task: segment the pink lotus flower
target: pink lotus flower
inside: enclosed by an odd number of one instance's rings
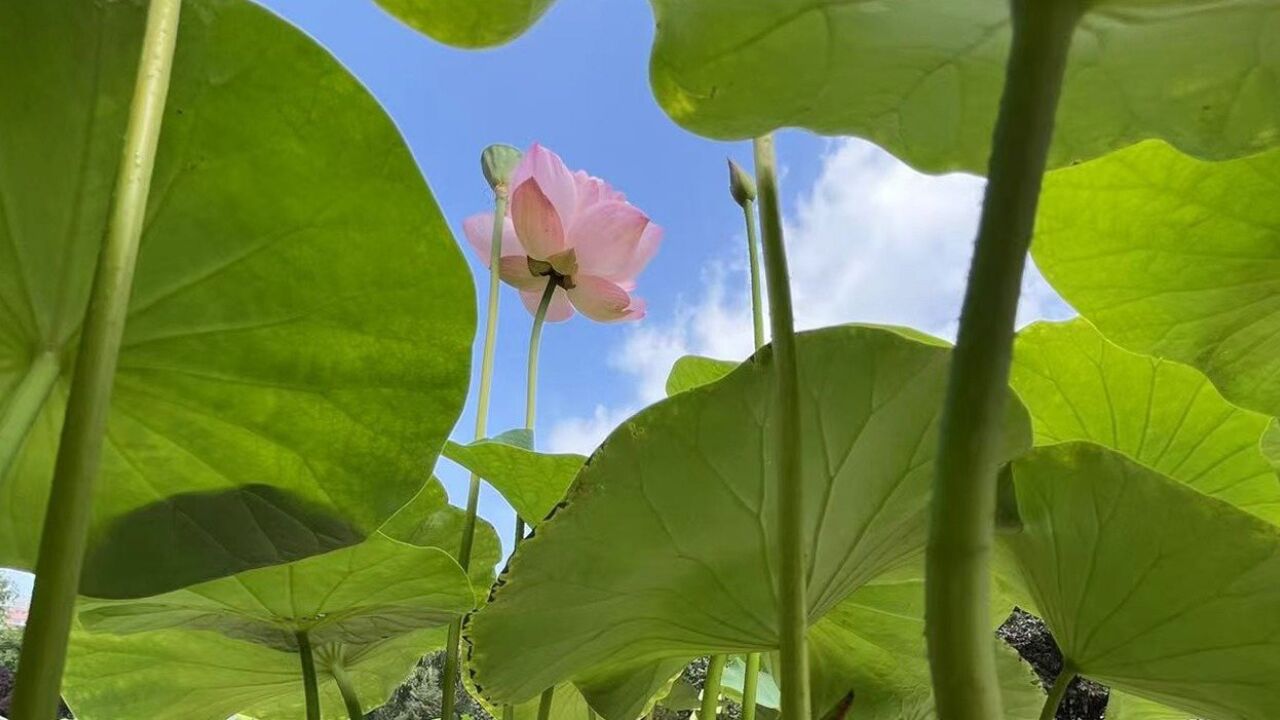
[[[639,274],[656,253],[663,230],[604,181],[580,171],[571,172],[557,155],[535,143],[512,173],[509,213],[505,220],[500,259],[500,278],[518,289],[529,312],[535,312],[549,281],[557,283],[545,320],[557,323],[571,318],[575,310],[600,323],[640,319],[645,313],[644,301],[631,295]],[[493,224],[492,214],[480,214],[464,221],[465,235],[483,261],[489,264]]]

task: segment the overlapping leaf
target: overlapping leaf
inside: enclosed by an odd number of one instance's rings
[[[412,497],[460,411],[466,390],[474,323],[473,292],[466,266],[402,138],[368,92],[316,43],[247,0],[185,1],[169,96],[108,426],[83,590],[99,596],[140,596],[357,543]],[[0,6],[0,65],[31,70],[9,73],[0,105],[0,403],[0,564],[30,569],[34,560],[81,320],[109,205],[145,19],[145,3],[51,0]]]
[[[380,6],[406,24],[440,42],[466,48],[478,48],[500,45],[516,38],[532,26],[555,0],[375,0]]]
[[[777,637],[773,573],[776,561],[768,429],[772,393],[768,350],[721,380],[675,396],[640,413],[613,433],[583,470],[562,509],[521,547],[490,601],[470,622],[471,660],[479,688],[496,702],[524,701],[554,683],[621,666],[716,652],[738,652],[776,647]],[[918,554],[924,540],[924,514],[949,351],[938,344],[924,343],[887,329],[849,326],[801,334],[798,341],[803,400],[805,519],[812,617],[817,620],[858,587]],[[1028,421],[1013,397],[1002,444],[1008,457],[1030,443]]]
[[[1271,418],[1239,408],[1225,401],[1205,376],[1189,366],[1130,353],[1105,340],[1087,321],[1075,320],[1064,323],[1039,323],[1020,332],[1010,381],[1031,414],[1037,445],[1086,440],[1117,450],[1168,476],[1274,522],[1280,521],[1280,480],[1258,447]]]
[[[1149,142],[1079,166],[1047,175],[1033,250],[1036,261],[1054,287],[1111,340],[1135,351],[1174,359],[1201,368],[1231,402],[1274,416],[1280,413],[1280,248],[1280,205],[1274,202],[1280,183],[1280,151],[1222,163],[1207,163],[1183,156],[1164,144]]]
[[[424,653],[443,645],[445,625],[473,608],[486,587],[499,551],[493,529],[480,520],[471,573],[483,586],[473,586],[448,552],[436,547],[409,544],[378,533],[359,545],[285,565],[252,570],[155,597],[126,601],[84,601],[72,647],[66,691],[81,718],[222,718],[239,711],[264,720],[295,717],[302,711],[301,679],[296,633],[305,629],[315,650],[328,717],[345,717],[345,710],[328,670],[335,661],[347,670],[366,708],[378,707]],[[385,528],[397,533],[413,527],[416,538],[457,543],[457,524],[450,519],[461,511],[446,504],[442,487],[435,480]]]
[[[830,709],[851,690],[855,693],[852,717],[862,720],[899,720],[903,718],[934,719],[934,704],[924,636],[924,585],[921,573],[917,571],[901,577],[884,578],[860,588],[812,627],[809,632],[812,699],[815,708]],[[999,645],[996,655],[1006,719],[1037,719],[1045,697],[1032,669],[1011,649],[993,637],[992,642]],[[1007,616],[1010,605],[997,602],[991,626],[995,627]]]
[[[510,503],[520,517],[534,526],[540,523],[564,497],[566,491],[587,458],[574,454],[550,454],[534,451],[523,436],[504,434],[494,438],[481,440],[465,445],[448,441],[443,452],[444,456],[486,480]]]
[[[718,380],[737,367],[737,363],[699,356],[690,355],[680,357],[673,365],[665,385],[666,395],[671,396]]]
[[[856,135],[870,139],[915,166],[929,171],[957,170],[984,172],[1010,41],[1009,3],[980,0],[894,0],[855,2],[848,0],[699,0],[652,0],[658,26],[651,64],[651,81],[660,104],[675,121],[698,134],[723,139],[746,139],[794,125],[827,134]],[[1272,4],[1229,0],[1105,0],[1090,3],[1074,38],[1049,163],[1054,166],[1098,156],[1148,137],[1161,137],[1196,155],[1219,158],[1249,154],[1280,142],[1280,120],[1274,110],[1280,88],[1280,56],[1267,51]]]
[[[1280,534],[1274,526],[1227,503],[1208,496],[1103,447],[1086,443],[1069,443],[1036,449],[1013,464],[1022,531],[1002,537],[1019,565],[1040,614],[1051,629],[1067,663],[1080,673],[1118,689],[1199,717],[1254,719],[1277,717],[1280,708]]]

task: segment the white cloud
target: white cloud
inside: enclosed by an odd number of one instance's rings
[[[870,143],[851,139],[832,142],[814,186],[801,195],[794,211],[786,216],[786,232],[797,326],[804,329],[850,322],[867,322],[905,325],[948,338],[954,338],[982,197],[984,179],[968,175],[929,176],[918,173]],[[596,407],[591,418],[566,419],[552,429],[552,446],[564,451],[589,452],[616,424],[636,410],[662,397],[667,373],[675,359],[688,353],[738,360],[750,354],[752,336],[747,279],[742,250],[704,268],[702,293],[680,306],[673,318],[664,322],[651,318],[632,330],[610,358],[610,365],[636,382],[635,400],[621,408]],[[1067,318],[1072,312],[1030,265],[1018,314],[1020,324],[1044,317]],[[741,231],[725,247],[739,248],[744,242]]]

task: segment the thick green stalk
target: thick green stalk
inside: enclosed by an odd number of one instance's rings
[[[4,477],[22,444],[39,415],[59,376],[60,368],[57,356],[52,352],[43,352],[34,357],[26,373],[15,389],[10,403],[0,415],[0,477]]]
[[[317,679],[313,651],[308,634],[305,630],[300,630],[295,633],[298,649],[303,680],[306,720],[321,720]]]
[[[759,243],[755,215],[752,211],[751,202],[747,201],[742,206],[746,228],[749,253],[749,264],[754,338],[755,348],[759,349],[766,343],[764,327],[763,300],[763,293],[761,284],[760,260],[758,247]]]
[[[759,674],[761,663],[761,653],[751,653],[746,656],[746,664],[742,700],[742,720],[754,720],[756,712],[756,706]]]
[[[706,673],[698,720],[716,720],[718,703],[727,656],[720,654],[711,656],[709,662]]]
[[[538,307],[535,314],[529,343],[526,400],[525,429],[532,434],[536,423],[536,407],[538,363],[541,335],[547,313],[558,283],[554,277],[549,277]],[[549,720],[555,686],[542,691],[538,713],[538,720]],[[516,537],[517,545],[524,539],[524,521],[517,516]]]
[[[526,400],[525,429],[532,434],[536,423],[536,407],[538,364],[541,337],[546,315],[557,286],[554,276],[549,278],[535,314],[530,338],[528,354]],[[525,538],[525,520],[517,515],[515,541],[516,546]]]
[[[343,664],[339,661],[335,660],[329,669],[338,688],[349,716],[349,720],[362,720],[364,716],[363,711],[353,684]]]
[[[181,0],[152,0],[148,13],[134,91],[114,193],[114,201],[90,296],[72,380],[36,566],[36,582],[20,660],[20,671],[13,697],[12,715],[23,720],[50,720],[56,716],[67,645],[92,514],[93,489],[98,471],[112,389],[127,312],[173,61]]]
[[[1076,675],[1075,670],[1065,663],[1050,689],[1040,715],[1040,720],[1054,720],[1060,705]]]
[[[782,223],[773,137],[765,136],[755,140],[754,145],[763,245],[763,257],[769,300],[772,337],[772,359],[775,383],[775,413],[772,424],[778,506],[777,528],[780,548],[779,571],[779,619],[781,667],[779,676],[782,694],[781,715],[787,718],[810,718],[809,659],[806,646],[807,614],[803,527],[802,464],[800,452],[800,415],[798,373],[793,312]]]
[[[474,435],[475,440],[486,438],[494,362],[500,293],[500,257],[507,202],[507,187],[498,184],[495,188],[495,204],[489,268],[489,291]],[[449,626],[442,689],[442,720],[452,720],[456,704],[461,624],[461,618]],[[472,472],[469,488],[458,562],[464,570],[468,570],[473,546],[481,478]]]
[[[1080,12],[1079,0],[1013,0],[1013,40],[996,127],[980,224],[954,351],[941,428],[926,559],[926,631],[939,720],[989,720],[1002,717],[989,614],[989,556],[993,540],[998,454],[1018,297],[1071,37]]]
[[[514,710],[514,706],[507,704],[502,706],[502,720],[514,720],[515,716]]]
[[[549,720],[553,703],[555,688],[553,686],[541,692],[537,717],[537,720]]]

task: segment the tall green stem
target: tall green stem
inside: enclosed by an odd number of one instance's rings
[[[719,696],[723,680],[723,674],[726,663],[727,655],[720,654],[711,656],[707,669],[698,720],[716,720]]]
[[[761,279],[759,251],[758,247],[759,243],[755,217],[751,202],[746,202],[742,206],[746,228],[749,253],[749,270],[750,276],[753,325],[755,349],[759,350],[766,342],[764,327],[763,294]]]
[[[45,351],[39,354],[33,359],[26,373],[15,389],[10,403],[0,415],[0,477],[4,477],[22,444],[39,415],[59,376],[60,368],[57,356],[52,352]]]
[[[781,665],[782,716],[788,718],[810,718],[809,659],[806,646],[807,612],[804,559],[802,462],[800,452],[800,415],[798,373],[793,312],[781,215],[775,152],[772,136],[755,139],[754,147],[763,243],[763,257],[769,298],[775,389],[775,414],[772,424],[778,506],[777,527],[780,548],[779,571],[779,618]]]
[[[298,649],[303,680],[306,720],[321,720],[317,679],[313,651],[308,634],[304,629],[295,633]]]
[[[1013,41],[1006,72],[1006,82],[996,124],[983,209],[952,362],[942,421],[926,561],[926,631],[939,720],[986,720],[1002,717],[989,615],[989,558],[994,530],[997,452],[1004,409],[1017,302],[1071,37],[1080,13],[1080,0],[1013,0]]]
[[[549,720],[551,712],[555,688],[553,686],[541,692],[537,717],[537,720]]]
[[[345,667],[340,660],[335,659],[330,668],[330,672],[334,679],[340,693],[349,716],[349,720],[362,720],[364,714],[355,689],[350,677],[346,671]]]
[[[1075,670],[1065,663],[1050,689],[1040,715],[1040,720],[1054,720],[1057,714],[1057,710],[1076,675]]]
[[[535,314],[529,342],[527,374],[525,428],[532,435],[536,422],[536,407],[538,364],[541,337],[546,315],[557,286],[555,278],[550,276]],[[525,531],[524,519],[517,515],[515,540],[516,546],[523,540]]]
[[[761,656],[759,652],[747,654],[742,698],[742,720],[755,720],[756,708],[759,674],[761,665]]]
[[[534,318],[529,341],[526,399],[525,429],[532,435],[536,424],[536,407],[538,364],[541,336],[547,313],[558,283],[554,277],[549,277]],[[548,720],[555,689],[553,685],[542,692],[538,712],[538,720]],[[516,537],[517,545],[524,539],[524,521],[517,516]]]
[[[487,436],[487,423],[494,363],[500,294],[500,257],[507,202],[507,187],[498,184],[495,188],[495,205],[490,249],[488,301],[480,379],[477,403],[474,437],[477,441]],[[442,691],[442,720],[452,720],[456,705],[458,669],[460,658],[460,638],[462,619],[451,623],[448,631]],[[468,570],[473,546],[481,479],[477,474],[471,473],[465,516],[458,561],[464,570]]]
[[[114,203],[95,274],[72,381],[36,565],[37,579],[20,660],[21,669],[13,696],[12,715],[23,720],[49,720],[56,716],[67,645],[91,519],[94,484],[98,471],[112,389],[127,312],[173,60],[181,4],[180,0],[152,0],[149,8],[127,128],[114,193]]]

